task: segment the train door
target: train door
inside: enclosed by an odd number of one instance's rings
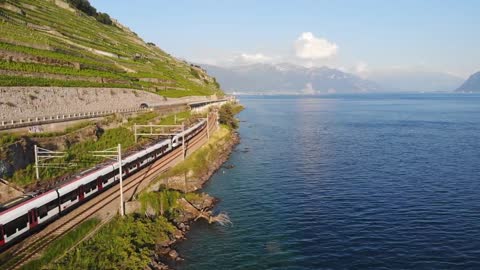
[[[37,208],[33,208],[35,209],[31,209],[28,213],[28,221],[30,225],[30,230],[38,225],[38,213]]]
[[[3,225],[0,224],[0,247],[4,245],[5,244],[4,233]]]
[[[82,185],[78,187],[78,196],[80,201],[84,199],[85,192],[84,191],[84,185]]]
[[[98,177],[100,178],[97,178],[97,185],[98,191],[101,191],[103,188],[103,181],[102,177]]]

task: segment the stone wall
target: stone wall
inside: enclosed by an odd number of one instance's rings
[[[141,103],[146,103],[150,106],[180,104],[178,103],[193,102],[207,100],[207,97],[190,97],[175,99],[168,99],[158,95],[140,90],[111,88],[81,88],[71,87],[67,88],[63,87],[0,87],[0,121],[5,120],[5,121],[30,118],[89,112],[94,112],[121,109],[139,108]]]

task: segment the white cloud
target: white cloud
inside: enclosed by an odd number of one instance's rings
[[[367,63],[364,62],[360,62],[356,64],[354,68],[354,73],[359,74],[364,74],[369,72],[369,68]]]
[[[255,63],[265,63],[270,62],[272,61],[272,57],[267,56],[261,53],[250,54],[246,53],[241,53],[241,54],[237,56],[234,58],[234,62],[244,63],[248,64]]]
[[[337,44],[329,41],[327,39],[315,37],[312,32],[303,32],[297,39],[294,43],[295,55],[299,58],[312,60],[329,58],[337,54],[338,48]]]

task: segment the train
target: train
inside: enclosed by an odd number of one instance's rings
[[[0,206],[0,250],[3,250],[5,247],[58,218],[63,214],[77,207],[87,200],[97,195],[103,191],[119,183],[119,162],[107,162],[81,172],[45,192],[38,194],[30,194],[20,197]],[[172,136],[171,138],[162,140],[155,143],[129,155],[122,159],[122,176],[126,178],[141,169],[154,162],[168,153],[193,137],[206,127],[206,120],[202,120],[187,129]]]

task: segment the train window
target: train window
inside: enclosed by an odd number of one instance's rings
[[[48,215],[48,205],[44,205],[39,208],[38,209],[38,214],[40,218],[43,218]]]
[[[94,181],[90,183],[86,185],[85,184],[84,192],[87,193],[91,192],[92,191],[97,188],[97,183],[98,182]]]
[[[106,184],[110,179],[114,177],[117,171],[116,169],[115,171],[113,171],[109,173],[103,177],[103,183]]]
[[[25,228],[26,226],[27,228],[28,220],[28,215],[26,214],[4,225],[4,231],[6,236],[10,236],[16,233],[17,229],[20,230]]]
[[[47,205],[47,211],[51,211],[53,209],[58,207],[58,205],[57,200],[56,200],[49,202]]]
[[[73,190],[75,191],[72,191],[68,193],[61,197],[61,204],[63,204],[68,201],[72,201],[76,199],[78,195],[77,194],[77,190]]]
[[[4,236],[3,225],[0,225],[0,241],[4,239]]]

